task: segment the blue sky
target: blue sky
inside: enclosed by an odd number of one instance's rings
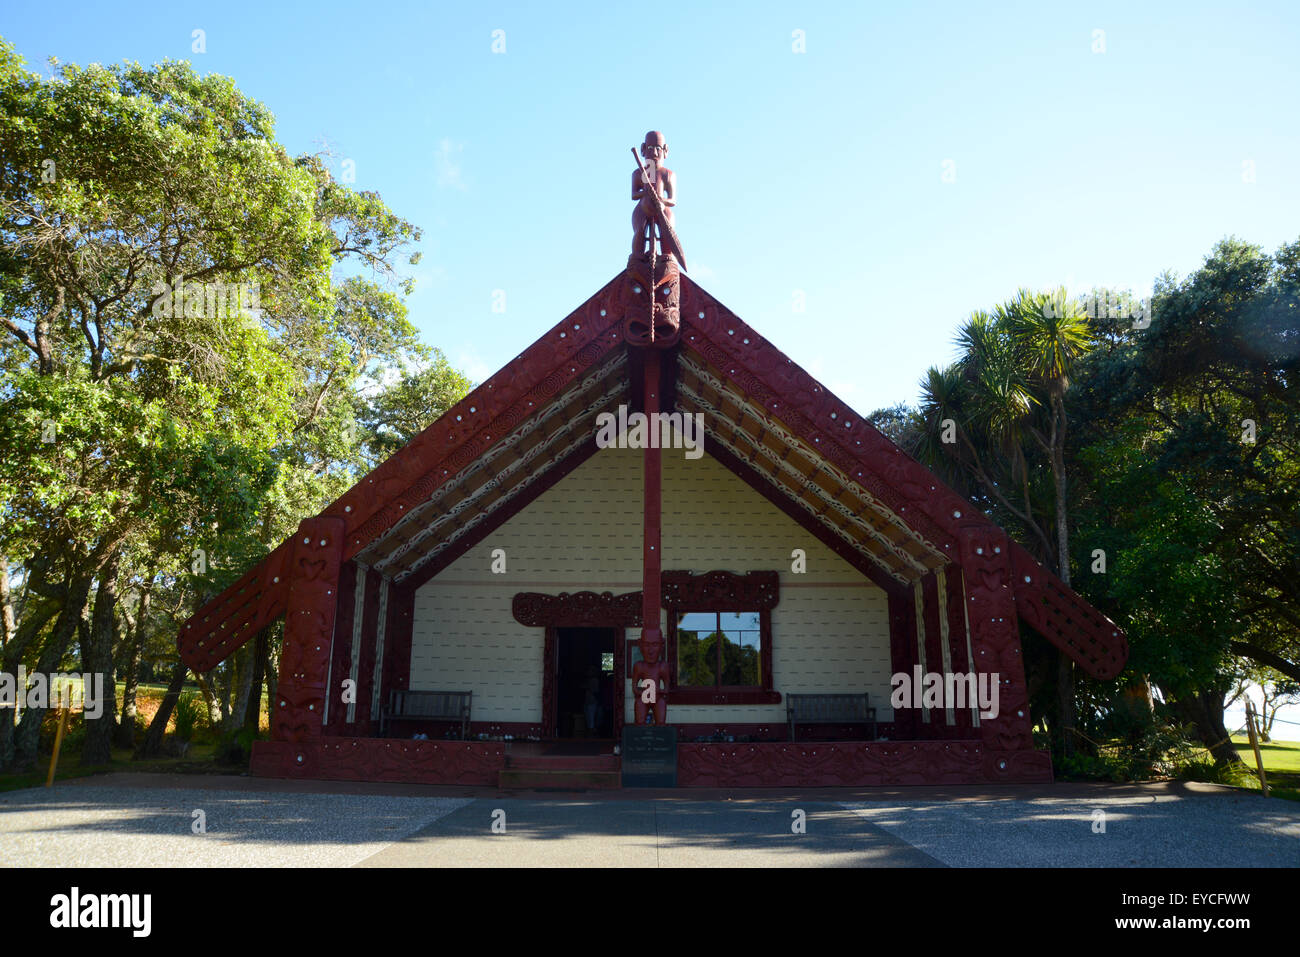
[[[1298,4],[1014,4],[987,13],[963,4],[708,3],[658,6],[649,18],[646,4],[261,3],[139,4],[66,4],[57,17],[37,4],[10,5],[0,29],[36,69],[51,55],[76,63],[191,59],[200,71],[226,73],[277,115],[279,136],[292,152],[328,148],[355,164],[357,188],[377,190],[394,210],[426,230],[411,311],[421,333],[478,381],[502,365],[619,271],[630,243],[629,150],[650,127],[665,131],[679,183],[678,225],[693,277],[861,411],[913,399],[925,367],[951,359],[953,331],[968,314],[1012,295],[1018,287],[1113,285],[1145,295],[1159,271],[1193,271],[1217,240],[1231,233],[1269,249],[1300,236],[1300,56]],[[505,291],[506,313],[492,312],[493,290]],[[207,52],[192,52],[195,29],[203,29]],[[504,30],[505,53],[493,53],[493,30]],[[796,30],[807,52],[794,53]]]

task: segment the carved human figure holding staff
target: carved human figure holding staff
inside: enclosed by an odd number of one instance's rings
[[[632,256],[649,259],[654,241],[654,227],[660,216],[670,230],[673,226],[673,208],[676,204],[676,186],[675,173],[662,164],[668,152],[665,136],[656,130],[647,133],[640,149],[641,156],[648,162],[632,173],[632,199],[637,201],[632,218],[634,233]],[[677,250],[671,248],[661,229],[660,241],[661,253],[665,255],[676,255]]]

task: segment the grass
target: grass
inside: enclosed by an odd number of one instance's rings
[[[1260,750],[1271,795],[1292,800],[1300,800],[1300,743],[1274,741],[1260,744]],[[1254,775],[1256,766],[1254,752],[1250,746],[1248,735],[1234,735],[1232,740],[1243,760]],[[1258,778],[1253,776],[1250,786],[1256,790],[1260,789]]]

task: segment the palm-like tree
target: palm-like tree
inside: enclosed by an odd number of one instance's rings
[[[1077,303],[1068,299],[1063,288],[1052,293],[1034,294],[1021,290],[1015,300],[1000,310],[1024,372],[1037,391],[1047,396],[1047,431],[1030,426],[1028,431],[1048,456],[1053,482],[1059,576],[1066,585],[1070,584],[1068,505],[1065,448],[1068,421],[1065,409],[1065,397],[1076,362],[1092,344],[1092,333],[1087,318]],[[1058,656],[1058,700],[1062,753],[1068,756],[1074,752],[1075,704],[1073,664],[1065,654]]]
[[[1086,316],[1077,302],[1069,300],[1064,289],[1035,293],[1022,289],[1015,298],[994,308],[991,313],[976,312],[960,329],[956,340],[961,354],[956,363],[945,369],[930,368],[921,384],[922,396],[919,414],[924,427],[914,452],[949,475],[955,472],[974,482],[986,498],[1001,505],[1041,545],[1041,552],[1066,584],[1070,583],[1067,482],[1064,459],[1067,428],[1065,398],[1076,363],[1089,347],[1093,338]],[[1058,699],[1063,753],[1073,752],[1074,690],[1072,663],[1062,654],[1058,672]],[[1040,493],[1044,459],[1051,478],[1051,492],[1046,501]],[[1055,547],[1043,519],[1049,509],[1054,515]]]
[[[913,452],[923,461],[938,468],[945,478],[965,491],[996,502],[1024,528],[1025,533],[1038,541],[1044,554],[1053,552],[1048,532],[1037,517],[1033,499],[1035,476],[1025,453],[1029,440],[1025,430],[1039,404],[1019,369],[1010,338],[988,313],[977,312],[960,328],[957,341],[963,353],[956,363],[944,369],[930,368],[921,383],[922,398],[919,413],[923,426]]]
[[[1054,486],[1057,545],[1057,573],[1064,583],[1070,584],[1067,487],[1065,468],[1066,425],[1065,398],[1076,363],[1092,344],[1093,336],[1088,320],[1078,303],[1068,299],[1063,288],[1047,293],[1032,293],[1021,289],[1015,300],[997,308],[998,321],[1006,330],[1016,357],[1016,365],[1036,392],[1046,397],[1047,429],[1029,424],[1026,429],[1049,459]]]

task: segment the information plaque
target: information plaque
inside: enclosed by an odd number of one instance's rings
[[[622,734],[622,774],[621,779],[623,787],[677,787],[677,729],[672,727],[625,725]]]

